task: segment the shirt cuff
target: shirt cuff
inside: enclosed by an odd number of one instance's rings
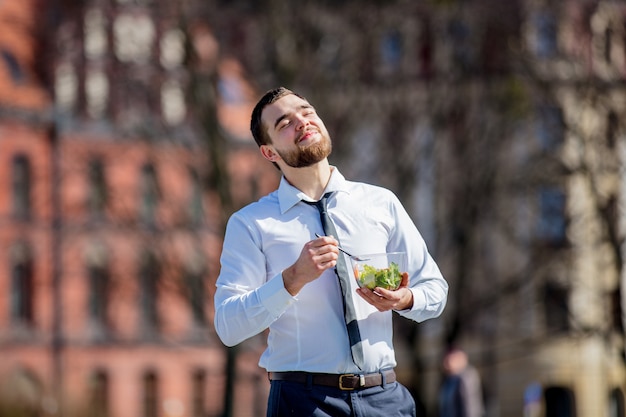
[[[426,302],[423,292],[413,288],[409,288],[413,295],[413,304],[411,308],[402,310],[395,310],[399,313],[404,312],[402,313],[407,313],[415,311],[419,311],[424,309]]]
[[[272,278],[264,285],[257,289],[257,295],[261,303],[267,310],[270,314],[276,318],[280,316],[296,299],[285,289],[281,273]]]

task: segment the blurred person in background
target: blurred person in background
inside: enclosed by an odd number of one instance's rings
[[[439,417],[480,417],[484,416],[483,396],[480,376],[477,370],[470,364],[466,353],[462,350],[458,348],[452,348],[444,355],[443,362],[443,368],[445,375],[439,397]]]
[[[263,157],[280,169],[282,177],[277,190],[233,214],[227,223],[215,298],[215,328],[224,345],[232,346],[269,329],[267,346],[258,364],[267,370],[271,383],[267,416],[333,416],[415,416],[415,402],[406,388],[396,381],[395,369],[396,363],[392,339],[392,311],[418,322],[440,316],[446,304],[448,287],[419,232],[400,202],[391,191],[372,185],[348,181],[328,160],[332,146],[326,127],[311,104],[300,95],[282,87],[265,93],[252,112],[251,131]],[[351,273],[349,280],[341,271],[349,261],[338,249],[338,239],[347,251],[356,254],[388,252],[406,252],[408,267],[397,290],[359,288]]]

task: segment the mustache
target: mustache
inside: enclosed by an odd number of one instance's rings
[[[314,128],[309,128],[304,131],[299,135],[295,138],[294,142],[296,145],[306,136],[311,133],[321,133],[318,129]]]

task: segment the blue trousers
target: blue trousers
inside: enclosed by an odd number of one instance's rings
[[[416,407],[414,399],[406,388],[397,382],[354,391],[343,391],[338,388],[316,385],[309,385],[295,382],[279,381],[271,381],[271,385],[268,402],[267,417],[379,417],[416,417]]]

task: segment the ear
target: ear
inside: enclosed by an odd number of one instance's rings
[[[275,162],[280,159],[280,156],[275,152],[271,146],[267,145],[260,145],[260,150],[264,158],[268,160],[268,161]]]

